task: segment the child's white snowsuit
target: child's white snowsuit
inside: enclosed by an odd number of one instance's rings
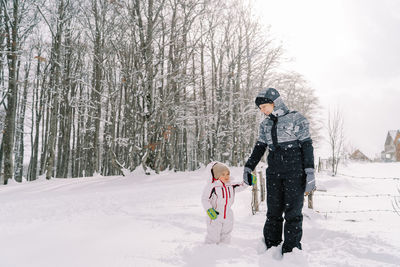
[[[207,215],[207,228],[206,243],[229,243],[230,241],[234,218],[231,207],[234,202],[235,193],[242,191],[248,186],[243,183],[230,183],[224,184],[222,181],[214,179],[211,172],[211,169],[215,162],[211,162],[207,167],[208,175],[208,182],[202,194],[202,203],[205,211],[213,207],[219,214],[216,220],[211,220]]]

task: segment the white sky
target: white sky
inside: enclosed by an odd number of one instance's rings
[[[372,158],[382,151],[388,130],[400,129],[400,1],[394,0],[255,0],[256,10],[266,24],[271,25],[272,34],[281,41],[289,57],[293,57],[294,62],[286,65],[285,68],[292,69],[304,75],[316,91],[317,95],[324,110],[322,116],[326,122],[328,108],[340,107],[344,115],[347,141],[353,147],[358,148]],[[328,151],[328,147],[325,141],[318,153],[325,157]]]

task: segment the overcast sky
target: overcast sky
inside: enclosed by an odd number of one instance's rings
[[[372,158],[382,151],[388,130],[400,129],[400,0],[257,0],[256,9],[260,14],[264,23],[271,25],[271,30],[274,36],[281,41],[288,57],[293,57],[294,63],[285,64],[285,68],[292,69],[304,75],[316,91],[317,95],[324,110],[322,116],[326,122],[328,108],[340,107],[344,115],[347,141],[353,147],[358,148]],[[324,155],[329,151],[326,144],[317,153]]]

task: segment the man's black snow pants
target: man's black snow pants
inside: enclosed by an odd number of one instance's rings
[[[266,244],[268,248],[272,246],[277,246],[281,243],[282,239],[283,213],[284,215],[284,242],[282,248],[283,253],[292,251],[294,247],[301,249],[302,227],[302,222],[303,218],[302,214],[302,210],[304,198],[305,180],[303,171],[294,171],[278,173],[269,173],[267,169],[266,185],[267,189],[267,217],[263,231]]]

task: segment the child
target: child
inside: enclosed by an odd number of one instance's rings
[[[247,187],[244,183],[230,183],[230,172],[228,167],[222,163],[218,162],[211,162],[207,168],[207,172],[209,175],[207,184],[202,195],[202,203],[204,208],[207,213],[207,228],[206,243],[212,244],[225,243],[230,243],[231,233],[233,227],[233,212],[231,208],[234,202],[235,193],[242,191]]]
[[[257,96],[255,102],[266,118],[260,123],[259,138],[250,157],[245,165],[243,177],[245,183],[251,184],[248,179],[268,147],[268,168],[266,172],[267,196],[267,218],[264,227],[264,238],[266,249],[279,246],[282,241],[283,220],[284,222],[284,240],[281,250],[282,254],[290,252],[295,248],[301,249],[302,227],[303,216],[302,212],[304,193],[309,193],[315,190],[314,163],[312,140],[309,131],[309,123],[305,117],[296,111],[289,111],[276,88],[263,89]]]

